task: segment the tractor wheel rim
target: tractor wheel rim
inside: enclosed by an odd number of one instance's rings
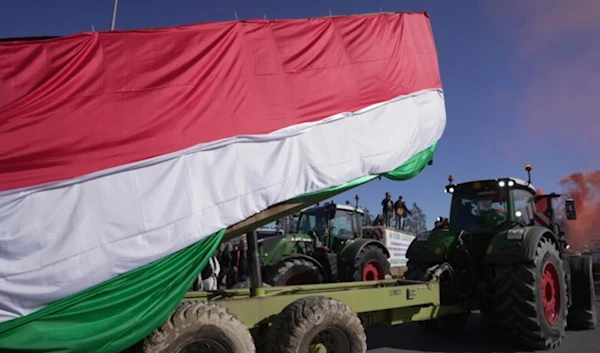
[[[385,274],[381,265],[376,261],[371,261],[367,262],[363,268],[362,275],[362,281],[384,280]]]
[[[542,303],[545,318],[550,325],[555,325],[558,321],[560,314],[561,308],[560,287],[560,283],[557,268],[550,262],[546,262],[543,268],[542,273],[541,289]]]

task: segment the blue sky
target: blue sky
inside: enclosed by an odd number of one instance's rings
[[[235,10],[239,19],[317,17],[332,14],[352,14],[385,11],[429,11],[437,45],[447,109],[447,126],[432,167],[427,168],[417,177],[406,182],[374,181],[334,199],[343,202],[359,192],[362,205],[377,213],[384,193],[389,190],[395,197],[400,194],[409,202],[417,201],[428,215],[430,225],[437,215],[448,215],[449,197],[442,191],[449,173],[458,181],[511,175],[525,179],[524,164],[528,162],[534,165],[533,179],[536,186],[549,191],[557,189],[559,178],[570,173],[598,169],[600,160],[597,154],[587,152],[600,147],[595,135],[600,132],[600,117],[596,114],[600,90],[596,83],[600,78],[600,46],[594,38],[600,38],[600,1],[588,0],[559,1],[511,0],[496,1],[398,0],[285,0],[120,0],[116,28],[121,29],[167,26],[210,21],[233,20]],[[0,37],[48,35],[64,35],[91,30],[92,24],[97,31],[109,29],[113,0],[21,0],[4,2],[0,15]]]

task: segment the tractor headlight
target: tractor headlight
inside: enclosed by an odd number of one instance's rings
[[[513,180],[509,180],[508,182],[508,186],[511,187],[515,185],[513,184],[515,184]]]
[[[499,181],[498,185],[501,187],[504,187],[506,185],[505,181]]]

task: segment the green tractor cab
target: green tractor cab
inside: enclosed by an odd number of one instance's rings
[[[528,182],[517,178],[504,178],[481,180],[455,184],[451,175],[445,191],[452,196],[449,222],[430,231],[419,234],[410,245],[406,255],[408,262],[405,277],[410,280],[441,279],[441,304],[462,305],[474,310],[480,310],[484,316],[496,322],[515,338],[541,349],[553,348],[561,342],[568,322],[569,327],[589,329],[596,326],[594,288],[591,269],[591,257],[569,255],[565,235],[557,221],[552,200],[565,197],[564,206],[567,221],[576,219],[575,203],[566,195],[555,194],[538,195],[531,182],[531,164],[525,167],[529,175]],[[427,324],[454,330],[462,328],[469,314],[465,314],[441,318]]]
[[[364,213],[358,206],[358,195],[356,195],[357,206],[328,203],[305,209],[297,215],[297,233],[268,237],[259,241],[259,252],[261,260],[264,281],[270,285],[277,286],[371,280],[380,280],[390,273],[389,252],[379,240],[369,237],[375,232],[361,232]]]

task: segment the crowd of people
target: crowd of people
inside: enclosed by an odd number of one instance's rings
[[[210,259],[192,286],[192,290],[201,291],[214,291],[221,288],[232,288],[236,283],[246,281],[248,277],[247,246],[247,241],[243,237],[237,245],[222,243],[215,253]]]

